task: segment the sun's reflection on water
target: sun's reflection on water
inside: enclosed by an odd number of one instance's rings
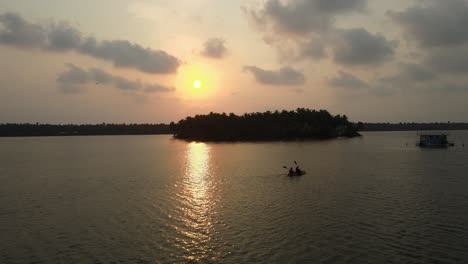
[[[212,171],[212,163],[211,159],[210,146],[204,143],[188,143],[185,155],[185,170],[182,181],[177,190],[177,198],[179,202],[179,210],[181,211],[180,220],[183,224],[175,227],[176,230],[179,235],[176,239],[177,246],[182,249],[186,254],[184,257],[188,260],[201,260],[209,258],[210,253],[212,249],[210,242],[213,236],[213,223],[216,212],[215,208],[216,202],[214,195],[215,189]]]
[[[190,143],[188,146],[187,153],[186,170],[185,175],[190,184],[190,191],[194,200],[200,204],[204,202],[209,186],[210,163],[210,149],[208,145],[204,143]]]

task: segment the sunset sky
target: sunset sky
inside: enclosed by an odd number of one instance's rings
[[[213,112],[238,113],[301,108],[328,109],[333,114],[346,114],[352,121],[399,122],[468,121],[468,1],[464,0],[247,0],[40,0],[0,0],[0,122],[95,123],[107,122],[152,123],[176,121],[189,115]]]

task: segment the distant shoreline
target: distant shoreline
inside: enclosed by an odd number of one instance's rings
[[[100,136],[123,135],[149,135],[172,134],[170,130],[169,125],[165,124],[108,124],[104,123],[100,124],[86,124],[82,125],[70,124],[63,125],[41,124],[38,123],[34,124],[13,124],[0,124],[0,137],[39,137],[62,136]]]
[[[156,134],[86,134],[60,135],[24,135],[6,136],[0,135],[0,138],[26,138],[31,137],[29,138],[38,137],[90,137],[119,136],[148,136],[165,135],[172,136],[172,134],[170,133],[158,134],[154,133]]]
[[[372,132],[395,131],[433,131],[440,130],[438,131],[445,130],[449,131],[458,130],[468,130],[468,123],[454,123],[448,122],[446,123],[361,123],[359,131],[366,132]]]
[[[0,137],[59,137],[82,136],[121,136],[144,135],[173,135],[169,124],[108,124],[104,123],[100,124],[69,124],[65,125],[59,124],[28,124],[17,124],[13,123],[3,124],[0,123]],[[380,132],[429,131],[445,131],[468,130],[468,123],[364,123],[358,122],[359,132]],[[177,139],[192,141],[194,140],[212,142],[243,142],[294,141],[325,140],[334,138],[293,138],[275,139],[260,138],[254,139],[210,140],[208,139],[182,138]]]

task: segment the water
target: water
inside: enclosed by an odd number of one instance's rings
[[[0,263],[209,263],[213,262],[238,263],[468,263],[468,148],[457,147],[448,149],[420,149],[415,147],[416,134],[412,132],[365,133],[362,138],[310,142],[270,143],[189,143],[172,139],[168,136],[53,137],[45,138],[0,138]],[[289,178],[282,166],[293,166],[294,159],[308,172],[303,177]],[[458,143],[468,142],[468,132],[451,132],[451,138]]]

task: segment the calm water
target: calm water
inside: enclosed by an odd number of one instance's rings
[[[268,263],[468,263],[468,148],[459,146],[451,149],[425,150],[414,147],[416,136],[414,132],[367,133],[361,138],[316,142],[209,144],[178,141],[165,136],[54,137],[44,138],[0,138],[0,263],[131,263],[214,262],[237,263],[261,262]],[[286,177],[283,165],[292,166],[295,159],[308,173],[298,178]],[[450,137],[458,143],[468,142],[468,132],[452,132]]]

